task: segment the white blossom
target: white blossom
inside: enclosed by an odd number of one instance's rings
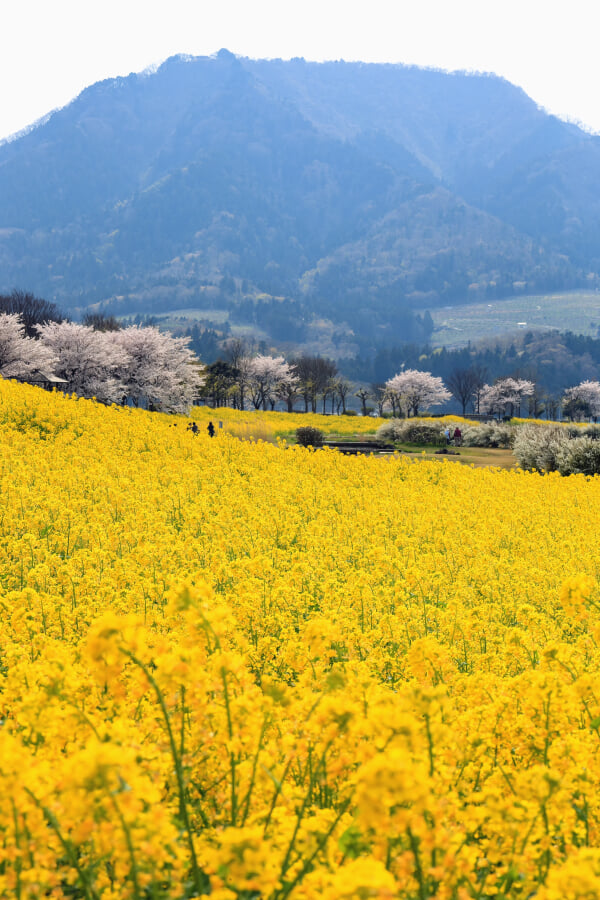
[[[247,367],[248,381],[252,397],[252,401],[256,409],[261,407],[266,408],[267,403],[274,403],[275,399],[281,396],[286,386],[290,386],[299,380],[290,366],[282,357],[273,357],[260,355],[250,360]]]
[[[194,353],[188,347],[190,337],[174,337],[153,327],[133,326],[110,334],[117,345],[126,352],[127,360],[118,372],[126,396],[136,407],[145,405],[161,411],[183,413],[187,412],[193,403],[203,379],[202,369]]]
[[[115,342],[114,333],[95,331],[91,327],[69,322],[57,323],[53,322],[37,327],[40,338],[39,342],[53,352],[57,359],[55,372],[68,382],[68,390],[82,397],[95,398],[105,403],[120,403],[124,394],[123,386],[116,372],[127,364],[128,356],[124,349]]]
[[[596,419],[600,414],[600,383],[596,381],[591,381],[587,380],[574,387],[567,389],[564,396],[566,401],[577,401],[587,406],[589,410],[589,415]]]
[[[390,398],[409,415],[417,415],[433,406],[443,404],[451,399],[451,394],[445,387],[441,378],[434,376],[430,373],[409,369],[396,375],[385,383],[386,396]]]
[[[39,341],[25,335],[25,328],[19,314],[0,313],[0,376],[25,381],[32,379],[38,371],[45,373],[53,372],[56,361],[55,356],[51,349],[45,346]]]
[[[506,413],[507,407],[519,406],[523,397],[532,395],[536,389],[533,381],[508,377],[500,379],[493,385],[485,385],[482,391],[480,401],[480,407],[483,412],[500,415]]]

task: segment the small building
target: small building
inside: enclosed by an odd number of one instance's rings
[[[50,391],[54,389],[66,391],[68,386],[68,381],[50,373],[40,370],[34,370],[27,379],[27,383],[41,387],[46,390]]]

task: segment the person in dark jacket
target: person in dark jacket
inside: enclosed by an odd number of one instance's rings
[[[214,426],[212,422],[213,421],[209,421],[207,428],[208,433],[211,438],[214,436],[215,430]]]

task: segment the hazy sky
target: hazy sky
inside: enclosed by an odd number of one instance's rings
[[[209,55],[224,47],[239,55],[268,58],[302,56],[311,60],[335,59],[398,62],[445,68],[494,72],[521,86],[539,104],[558,115],[577,121],[600,133],[600,56],[594,19],[595,0],[399,0],[160,0],[0,0],[0,138],[11,134],[74,98],[83,88],[99,80],[141,70],[176,53]]]

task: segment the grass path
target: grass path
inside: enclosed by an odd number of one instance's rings
[[[444,460],[457,462],[466,465],[472,465],[476,467],[496,467],[504,469],[517,468],[517,463],[511,449],[472,447],[448,448],[449,454],[435,454],[435,449],[431,444],[426,447],[413,444],[400,444],[397,451],[404,455],[409,455],[415,458],[423,458],[429,460]],[[453,451],[456,455],[451,455],[449,451]]]

